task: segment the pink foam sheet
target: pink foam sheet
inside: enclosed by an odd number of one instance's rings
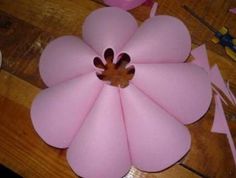
[[[126,135],[124,122],[123,119],[119,93],[118,89],[114,87],[105,84],[103,89],[90,112],[88,114],[84,123],[70,146],[67,153],[67,158],[73,170],[78,174],[83,177],[94,178],[119,178],[125,175],[129,170],[131,166],[130,157],[128,148],[128,144]]]
[[[192,63],[197,65],[201,67],[207,72],[209,73],[210,69],[209,63],[208,60],[207,52],[206,47],[205,45],[202,45],[196,48],[191,51],[192,56],[196,59],[192,61]]]
[[[232,136],[230,132],[224,112],[222,104],[220,100],[220,99],[219,95],[216,95],[215,98],[215,112],[213,125],[211,131],[213,132],[225,134],[227,135],[227,139],[228,139],[232,154],[234,159],[235,164],[236,166],[236,150]]]
[[[119,53],[120,48],[124,47],[123,46],[130,38],[133,35],[137,28],[137,23],[133,16],[127,12],[119,8],[113,7],[109,7],[111,8],[102,8],[95,11],[90,14],[86,19],[83,26],[83,31],[82,35],[85,42],[91,46],[100,56],[103,56],[104,52],[107,48],[112,48],[115,52],[115,54]]]
[[[191,137],[188,129],[167,112],[161,107],[155,103],[141,91],[139,90],[131,84],[130,86],[126,88],[121,90],[121,94],[122,102],[124,110],[125,121],[126,125],[132,160],[132,164],[139,169],[152,172],[156,171],[160,171],[170,166],[175,163],[180,159],[186,154],[190,147],[191,141]]]
[[[34,127],[38,134],[42,137],[44,141],[50,145],[60,148],[64,148],[68,147],[84,119],[87,113],[90,109],[95,99],[99,93],[103,84],[97,79],[93,72],[89,74],[85,74],[78,78],[61,83],[55,86],[42,91],[39,94],[34,101],[32,105],[31,112],[31,116]]]
[[[196,65],[185,63],[175,64],[139,64],[135,65],[136,72],[134,77],[131,82],[141,90],[149,96],[169,113],[174,116],[184,124],[189,124],[196,121],[203,116],[208,109],[211,101],[212,93],[209,77],[205,71]]]
[[[217,65],[214,65],[211,69],[209,74],[210,76],[211,82],[222,91],[225,95],[231,102],[231,103],[235,103],[234,102],[231,96],[229,91],[228,90],[225,82],[224,79],[223,79],[219,69]]]
[[[119,7],[125,10],[129,10],[139,6],[140,5],[146,1],[144,0],[104,0],[104,1],[107,5],[112,6]]]
[[[82,74],[93,71],[93,58],[98,55],[92,50],[84,43],[78,37],[72,36],[64,36],[56,39],[52,41],[47,45],[42,54],[40,58],[39,68],[41,76],[43,80],[47,86],[52,86],[63,81],[67,80]]]
[[[181,62],[185,61],[188,56],[190,52],[191,46],[191,40],[190,35],[185,25],[181,21],[174,17],[170,16],[163,15],[159,15],[148,19],[142,24],[135,34],[122,50],[130,55],[133,63],[148,63],[171,62]]]

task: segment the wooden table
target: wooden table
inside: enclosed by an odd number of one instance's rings
[[[29,113],[31,103],[34,97],[41,89],[45,87],[39,76],[38,67],[38,60],[41,53],[46,44],[52,39],[61,35],[69,34],[80,35],[82,23],[87,15],[94,10],[104,6],[100,0],[0,0],[0,48],[3,54],[3,64],[0,76],[0,163],[6,166],[24,177],[76,177],[68,165],[65,158],[65,150],[61,150],[53,148],[45,144],[39,137],[33,129]],[[208,112],[200,121],[188,126],[192,136],[192,147],[189,153],[177,164],[169,169],[159,173],[143,173],[133,168],[126,177],[129,178],[151,178],[158,177],[169,178],[177,177],[181,178],[190,177],[236,177],[236,171],[228,142],[225,135],[213,133],[210,130],[212,125],[214,109],[214,104],[212,104]],[[204,43],[207,45],[210,64],[218,64],[224,78],[230,81],[230,85],[234,94],[236,94],[236,63],[226,56],[221,46],[213,44],[211,41],[213,34],[205,27],[183,9],[181,5],[185,4],[195,10],[199,15],[204,17],[208,22],[217,28],[225,25],[231,29],[231,33],[236,37],[236,15],[228,13],[228,9],[236,6],[236,1],[232,0],[158,0],[159,4],[158,13],[163,14],[173,15],[183,20],[191,32],[193,43],[195,46]],[[236,143],[236,108],[229,105],[225,106],[226,114],[235,143]],[[146,19],[149,15],[150,7],[142,6],[130,11],[140,22]]]

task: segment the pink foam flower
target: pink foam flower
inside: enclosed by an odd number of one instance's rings
[[[138,28],[136,20],[126,11],[113,7],[99,9],[91,13],[84,22],[82,35],[83,39],[73,36],[64,36],[51,41],[43,52],[40,61],[40,73],[44,81],[49,87],[39,93],[32,105],[31,115],[34,128],[47,144],[60,148],[67,148],[67,158],[70,165],[75,172],[83,177],[96,178],[111,178],[121,177],[127,173],[132,165],[143,171],[160,171],[172,165],[182,158],[190,150],[191,140],[190,133],[184,125],[192,123],[201,118],[208,109],[212,95],[209,77],[203,69],[193,64],[184,62],[190,53],[191,41],[188,30],[180,20],[170,16],[159,15],[148,19]]]

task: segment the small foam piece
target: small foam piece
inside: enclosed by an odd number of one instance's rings
[[[230,103],[234,103],[234,102],[229,92],[225,82],[223,78],[219,69],[218,65],[215,64],[211,69],[209,73],[210,79],[213,84],[224,93],[227,98],[232,102]]]
[[[236,14],[236,8],[231,8],[233,9],[229,9],[230,12]]]
[[[156,2],[155,2],[152,7],[150,13],[150,17],[154,17],[156,13],[158,7],[158,3]]]
[[[232,99],[234,102],[233,104],[236,105],[236,98],[232,91],[230,90],[229,81],[227,81],[227,88],[230,94]]]
[[[236,150],[231,133],[230,132],[227,122],[223,109],[221,101],[219,95],[215,95],[215,112],[213,124],[211,131],[214,132],[219,133],[226,134],[229,142],[233,157],[236,165]]]
[[[191,62],[191,63],[195,64],[201,67],[207,72],[209,73],[210,69],[210,66],[209,65],[207,52],[205,44],[202,45],[198,47],[197,47],[191,51],[191,55],[196,59]]]

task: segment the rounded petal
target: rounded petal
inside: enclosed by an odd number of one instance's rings
[[[133,35],[137,28],[137,23],[133,16],[131,15],[127,12],[119,8],[113,7],[105,7],[107,8],[102,8],[95,11],[90,14],[86,19],[83,28],[83,37],[84,41],[88,44],[96,51],[97,51],[100,56],[103,56],[104,52],[104,50],[108,48],[112,48],[115,52],[116,55],[118,52],[123,46],[130,38]]]
[[[83,177],[96,178],[118,178],[123,176],[129,171],[130,167],[130,157],[128,149],[127,138],[123,121],[119,93],[117,88],[105,85],[102,91],[96,101],[92,109],[88,114],[83,125],[79,131],[77,135],[70,146],[67,153],[67,158],[72,169],[78,174]]]
[[[140,5],[146,1],[144,0],[104,0],[104,2],[110,6],[120,7],[121,8],[125,10],[129,10],[134,8]]]
[[[81,40],[77,37],[73,36],[64,36],[56,39],[52,41],[47,45],[42,54],[40,59],[39,68],[41,76],[43,80],[47,86],[51,86],[64,81],[85,73],[90,72],[94,70],[93,65],[93,60],[96,55],[94,51],[90,48]]]
[[[95,99],[99,93],[103,85],[97,78],[95,73],[90,73],[57,85],[53,87],[43,90],[35,99],[32,105],[31,112],[31,116],[34,128],[44,141],[50,145],[61,148],[65,148],[68,147],[84,119],[87,113],[90,109]]]
[[[122,90],[121,91],[121,97],[124,113],[130,149],[132,160],[133,165],[139,169],[152,172],[156,171],[160,171],[170,166],[175,163],[179,160],[186,154],[190,147],[191,142],[191,138],[188,129],[159,106],[152,101],[144,94],[132,85]]]
[[[134,77],[131,82],[140,89],[144,92],[164,108],[165,110],[173,115],[183,123],[188,124],[194,122],[204,115],[208,109],[211,101],[212,96],[212,92],[209,78],[207,74],[204,70],[197,66],[193,64],[181,63],[176,64],[139,64],[135,65],[136,72]]]
[[[123,51],[127,53],[131,56],[131,60],[135,63],[149,63],[170,62],[183,62],[188,56],[190,52],[191,46],[191,40],[189,32],[185,25],[181,21],[174,17],[161,15],[157,15],[145,21],[133,36],[129,42],[124,47]]]

